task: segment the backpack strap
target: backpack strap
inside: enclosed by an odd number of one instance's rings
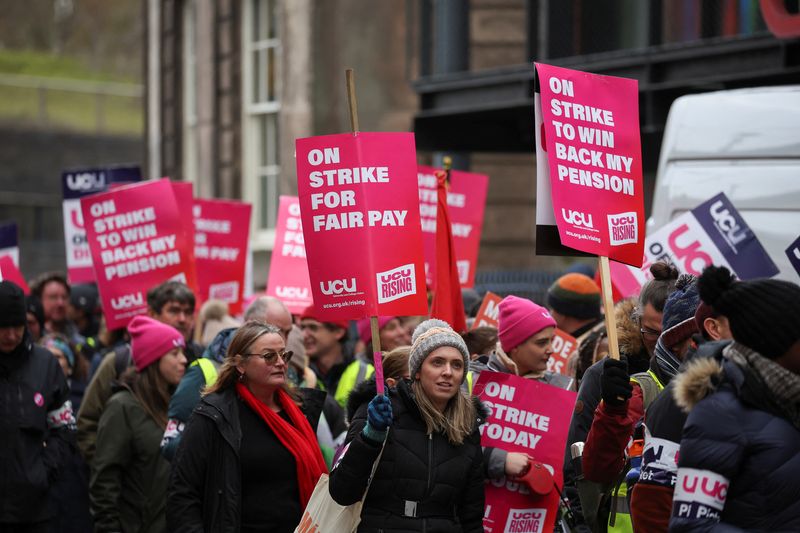
[[[130,345],[126,343],[114,349],[114,365],[117,379],[125,372],[125,370],[133,364]]]

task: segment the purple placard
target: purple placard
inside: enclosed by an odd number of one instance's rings
[[[18,227],[16,222],[10,221],[12,222],[0,222],[0,249],[12,248],[18,246]]]
[[[786,254],[790,262],[800,276],[800,236],[786,249]]]
[[[770,257],[753,232],[724,193],[721,193],[692,210],[693,214],[736,273],[739,278],[743,280],[774,276],[779,272],[779,268]]]

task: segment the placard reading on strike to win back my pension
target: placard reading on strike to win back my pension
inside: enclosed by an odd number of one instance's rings
[[[608,257],[637,267],[641,265],[644,219],[642,165],[638,108],[638,89],[636,80],[598,75],[536,63],[539,90],[535,93],[537,169],[537,243],[541,227],[557,225],[560,243],[564,246],[583,252]],[[541,247],[537,245],[537,253],[549,253],[543,247],[553,240],[543,235]]]
[[[426,314],[427,310],[417,179],[416,155],[413,133],[360,133],[331,135],[296,140],[296,157],[302,224],[314,303],[321,320],[357,319],[367,316],[391,315],[398,316]]]
[[[126,326],[132,317],[147,312],[146,293],[148,289],[170,279],[181,281],[193,288],[195,287],[192,243],[187,241],[184,221],[191,225],[191,204],[187,216],[183,218],[170,179],[161,179],[140,184],[121,187],[82,199],[81,207],[107,327],[113,329]]]

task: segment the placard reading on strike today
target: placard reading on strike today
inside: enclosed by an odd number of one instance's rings
[[[194,219],[194,249],[198,288],[198,307],[207,299],[217,299],[229,303],[229,314],[234,315],[241,313],[244,296],[244,283],[252,204],[237,201],[221,200],[195,199],[193,211]]]
[[[537,180],[548,180],[551,187],[552,209],[562,245],[584,252],[604,256],[638,267],[641,263],[644,235],[644,214],[642,168],[638,106],[638,86],[636,80],[598,75],[536,63],[535,67],[538,75],[537,114],[541,116],[542,126],[537,132],[537,157],[542,149],[546,152],[547,165],[539,164]],[[546,199],[537,197],[538,209],[549,210]]]
[[[168,178],[119,188],[82,199],[81,207],[107,327],[113,329],[126,326],[133,316],[147,311],[146,293],[149,288],[168,280],[173,279],[194,287],[192,256],[192,243],[186,241],[186,231],[172,185]]]
[[[91,253],[87,241],[80,205],[80,199],[95,193],[106,191],[111,184],[133,183],[141,181],[141,174],[139,166],[120,166],[108,168],[91,168],[67,170],[62,173],[62,182],[63,202],[62,206],[65,238],[67,273],[68,281],[72,284],[94,282]]]
[[[287,307],[292,314],[300,314],[313,303],[306,253],[300,209],[299,198],[292,196],[281,196],[280,201],[275,233],[275,245],[272,252],[266,294],[280,299]]]
[[[569,424],[577,394],[529,379],[510,374],[485,371],[480,374],[473,391],[491,411],[486,423],[480,427],[482,446],[499,448],[511,452],[526,453],[550,471],[559,488],[563,488],[563,475],[562,468]],[[555,488],[546,496],[534,495],[526,485],[504,477],[498,480],[488,480],[485,486],[486,506],[483,523],[485,531],[501,532],[512,531],[531,533],[553,532],[559,504],[559,495]]]
[[[447,201],[450,217],[460,283],[462,287],[473,287],[474,283],[488,186],[488,175],[451,170]],[[438,170],[427,166],[418,166],[419,198],[427,283],[430,288],[435,289],[435,280],[437,197],[437,179],[434,173]]]
[[[710,265],[725,266],[739,278],[745,280],[763,277],[771,277],[778,273],[779,269],[759,241],[757,237],[724,193],[720,193],[690,211],[679,216],[646,238],[643,263],[640,269],[611,262],[612,283],[622,296],[637,294],[641,286],[652,277],[648,271],[653,262],[667,260],[677,266],[681,272],[699,276],[705,267]]]
[[[409,133],[360,133],[331,135],[296,140],[296,157],[301,216],[314,303],[320,318],[327,320],[358,319],[366,316],[427,314],[427,310],[414,136]]]

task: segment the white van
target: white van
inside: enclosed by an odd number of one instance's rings
[[[721,192],[725,193],[747,222],[780,270],[778,278],[800,283],[800,277],[787,258],[785,250],[800,236],[800,85],[721,91],[681,97],[673,103],[667,121],[658,168],[651,215],[647,223],[648,235],[669,221]]]

